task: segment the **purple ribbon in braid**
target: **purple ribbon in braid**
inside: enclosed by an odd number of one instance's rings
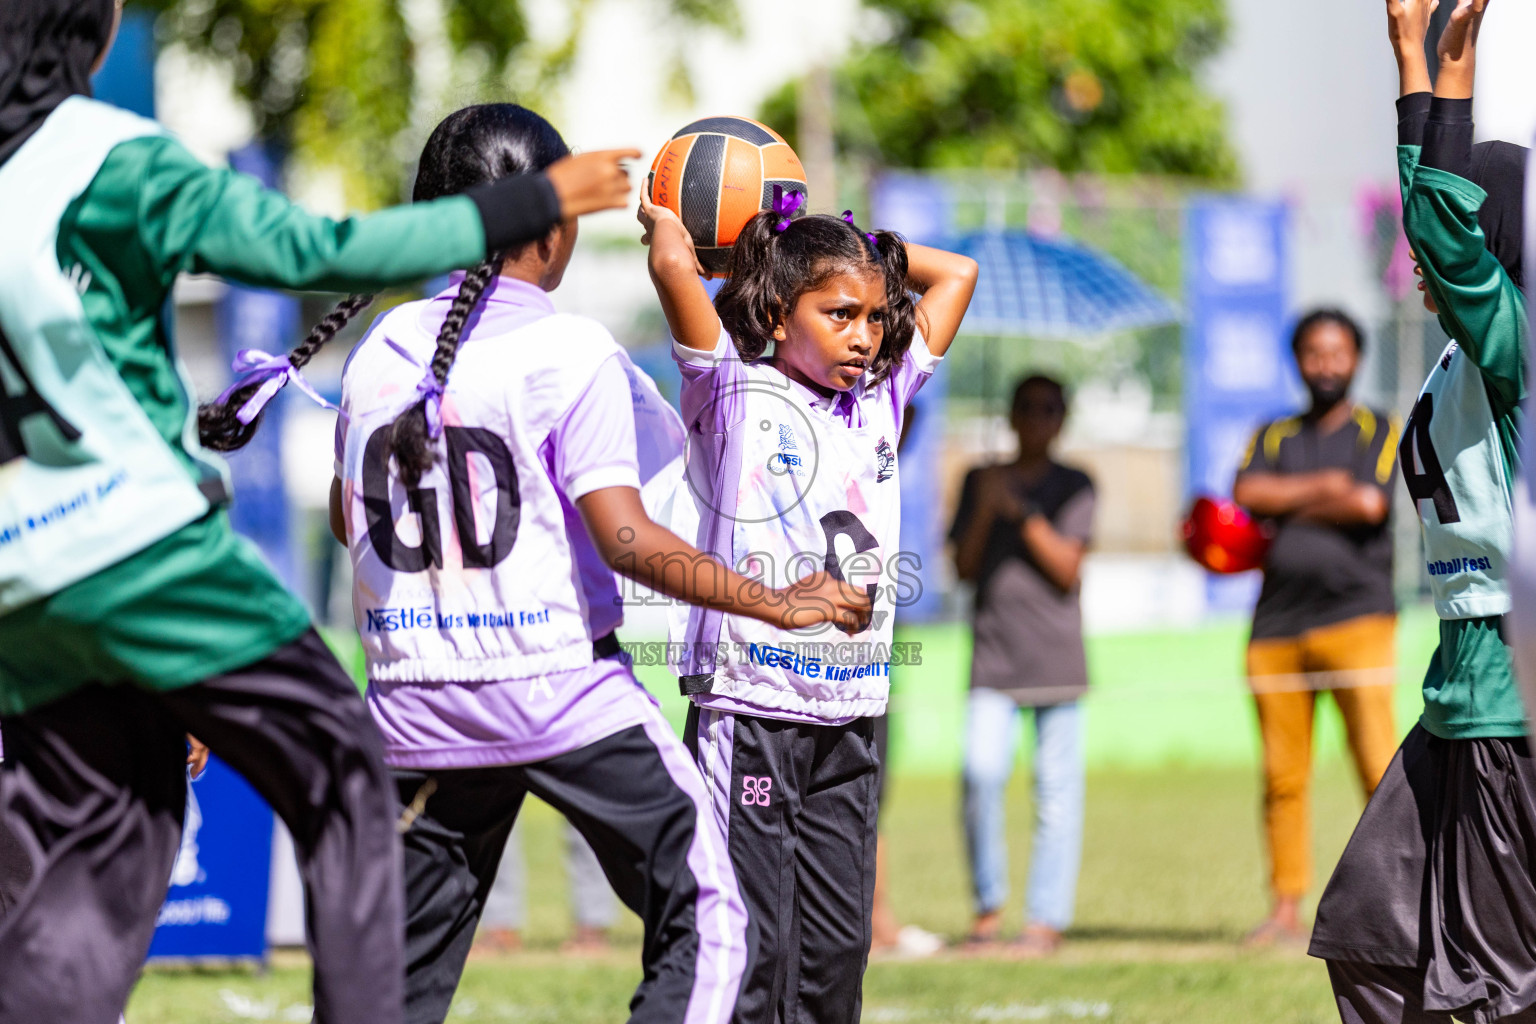
[[[248,425],[258,416],[283,387],[292,382],[303,392],[322,407],[340,413],[340,409],[323,398],[308,382],[287,355],[275,355],[256,349],[238,350],[231,369],[236,375],[235,381],[218,396],[217,403],[226,403],[236,390],[260,381],[262,386],[239,409],[236,417],[240,423]]]
[[[422,379],[416,386],[417,394],[422,395],[429,436],[435,440],[441,437],[443,428],[441,406],[445,391],[444,385],[438,381],[434,372],[429,365]]]
[[[864,232],[864,236],[868,241],[871,247],[878,252],[878,242],[876,236],[870,232]],[[856,226],[854,220],[853,214],[851,210],[845,210],[842,215],[842,220],[852,226]]]
[[[793,190],[786,193],[781,185],[775,184],[773,188],[773,198],[771,206],[772,211],[780,215],[780,219],[775,225],[775,231],[782,232],[788,228],[794,216],[800,209],[804,203],[805,197],[804,193],[798,190]]]

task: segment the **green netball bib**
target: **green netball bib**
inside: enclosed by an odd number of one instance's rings
[[[207,513],[211,504],[191,474],[156,430],[116,371],[85,316],[80,297],[82,270],[67,276],[57,261],[57,228],[69,204],[87,188],[112,148],[125,141],[164,132],[157,124],[95,101],[73,96],[52,112],[39,130],[0,169],[0,219],[5,243],[0,246],[0,615],[55,592],[133,554]],[[188,432],[195,452],[195,411],[189,408]]]
[[[1508,559],[1513,543],[1511,486],[1500,447],[1497,426],[1482,375],[1453,340],[1431,371],[1404,431],[1400,452],[1405,482],[1421,519],[1426,563],[1437,612],[1442,619],[1456,620],[1501,615],[1509,611]]]

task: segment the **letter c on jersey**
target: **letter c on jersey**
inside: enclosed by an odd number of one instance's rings
[[[506,444],[495,432],[485,428],[446,426],[443,433],[448,455],[447,473],[449,480],[454,521],[466,568],[492,568],[504,560],[514,546],[520,522],[520,493],[515,462]],[[382,562],[396,572],[411,573],[443,567],[443,546],[436,488],[416,488],[405,491],[408,508],[420,517],[422,543],[413,547],[399,541],[390,495],[390,424],[375,431],[365,445],[363,465],[364,501],[368,539]],[[488,542],[479,543],[468,457],[475,452],[483,456],[492,469],[495,486],[495,507]]]

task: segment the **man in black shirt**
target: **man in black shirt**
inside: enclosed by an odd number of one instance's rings
[[[1398,740],[1392,717],[1395,624],[1389,491],[1400,432],[1398,421],[1348,399],[1364,340],[1359,326],[1343,312],[1326,309],[1309,313],[1296,327],[1291,344],[1312,403],[1306,414],[1269,423],[1255,434],[1234,486],[1234,499],[1256,515],[1270,520],[1277,531],[1266,560],[1247,656],[1248,674],[1255,697],[1263,749],[1265,823],[1271,866],[1273,913],[1248,937],[1252,945],[1303,939],[1299,904],[1310,884],[1309,784],[1313,718],[1317,692],[1331,690],[1344,719],[1352,756],[1368,798],[1393,756]]]

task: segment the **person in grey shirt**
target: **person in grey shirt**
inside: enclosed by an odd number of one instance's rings
[[[1052,460],[1051,452],[1067,414],[1066,391],[1057,380],[1038,375],[1025,378],[1015,389],[1010,420],[1018,439],[1018,457],[1010,463],[978,467],[966,476],[951,533],[959,576],[975,585],[974,636],[964,771],[964,819],[977,913],[968,944],[997,942],[1008,879],[1004,797],[1014,762],[1021,709],[1033,708],[1037,739],[1034,762],[1035,820],[1024,932],[1013,946],[1016,955],[1037,956],[1054,953],[1072,920],[1081,848],[1084,789],[1081,699],[1088,685],[1079,594],[1081,564],[1091,536],[1095,498],[1089,476]]]

